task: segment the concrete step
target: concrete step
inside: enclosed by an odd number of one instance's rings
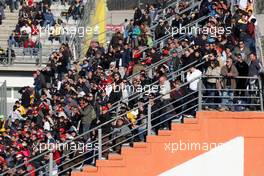
[[[11,12],[8,10],[4,10],[4,14],[8,17],[18,16],[17,17],[19,16],[19,10],[15,10],[12,12]]]
[[[17,55],[15,59],[14,58],[14,63],[18,63],[31,64],[35,64],[37,60],[38,58],[39,60],[39,56],[26,56],[28,55],[23,56],[21,55]],[[49,59],[49,57],[43,56],[42,57],[42,63],[48,63]]]
[[[55,11],[67,11],[68,10],[70,6],[66,4],[65,6],[63,5],[58,4],[54,4],[53,6],[52,4],[50,8],[52,12]]]
[[[16,25],[18,23],[18,19],[17,21],[18,17],[15,18],[17,19],[6,19],[2,20],[2,24],[6,25],[7,24],[12,24]]]
[[[18,18],[19,16],[12,13],[5,13],[5,18],[2,20],[18,20]]]
[[[7,40],[12,32],[13,31],[8,31],[10,32],[1,33],[0,36],[0,41],[2,39],[6,39]],[[0,30],[1,32],[1,27]]]
[[[5,66],[0,64],[0,71],[32,71],[32,72],[37,70],[38,69],[43,68],[44,64],[40,67],[35,65],[36,64],[27,64],[15,63],[11,64],[13,65]]]
[[[19,12],[19,10],[15,10],[12,12],[10,12],[8,5],[7,7],[4,11],[5,15],[5,19],[3,19],[2,23],[3,23],[0,27],[0,46],[5,49],[7,48],[8,44],[7,45],[7,40],[10,35],[15,28],[18,22]]]
[[[0,25],[1,28],[1,26],[6,30],[12,30],[10,29],[14,30],[14,29],[16,25],[16,24],[11,23],[7,24],[2,23],[4,24]]]
[[[7,43],[7,38],[0,38],[0,45],[4,43]]]
[[[0,26],[1,35],[2,34],[6,34],[10,35],[15,28],[16,27],[10,28],[12,27],[7,28],[7,27]],[[9,29],[10,29],[10,30],[9,31]]]

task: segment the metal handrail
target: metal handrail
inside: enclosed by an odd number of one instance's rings
[[[242,89],[232,89],[234,88],[228,89],[224,88],[218,89],[217,88],[213,89],[214,88],[205,89],[201,87],[201,82],[203,81],[200,81],[199,86],[199,110],[202,110],[202,106],[205,105],[203,106],[219,105],[219,103],[207,103],[209,102],[203,103],[203,98],[209,99],[222,98],[220,99],[225,98],[229,99],[230,97],[231,96],[217,95],[207,95],[203,96],[201,92],[206,91],[210,91],[214,92],[225,91],[241,92],[245,93],[248,92],[250,96],[240,96],[234,95],[230,98],[235,100],[240,99],[245,99],[258,100],[260,101],[259,104],[253,103],[242,103],[236,104],[232,103],[232,105],[227,105],[232,107],[241,106],[259,106],[260,110],[263,111],[264,111],[263,93],[263,89],[262,84],[260,77],[239,76],[229,78],[225,76],[202,76],[202,79],[208,79],[213,78],[225,80],[223,79],[243,79],[250,80],[254,79],[258,81],[258,87],[256,88],[250,89],[252,88]],[[253,95],[251,94],[256,93]],[[246,84],[249,85],[249,83]]]
[[[152,121],[157,119],[163,115],[171,112],[175,110],[176,109],[173,109],[169,111],[164,113],[164,114],[158,116],[150,120]],[[196,101],[198,98],[199,97],[195,98],[189,101],[184,103],[185,104],[180,105],[180,107],[185,105],[193,101]],[[108,151],[111,148],[116,147],[114,146],[119,145],[125,142],[123,141],[119,143],[104,150],[104,151]],[[187,95],[186,94],[184,98],[186,98],[186,96],[190,96],[192,93],[196,93],[199,91],[196,91],[191,93]],[[154,126],[157,126],[161,124],[165,122],[163,121],[159,123]],[[189,83],[196,80],[202,78],[200,77],[201,78],[197,78],[189,82],[187,83]],[[193,109],[193,108],[198,106],[197,104],[192,107],[188,109]],[[95,157],[99,154],[96,154],[91,157],[91,158]],[[169,103],[171,104],[176,102],[180,100],[176,100],[176,101]],[[78,165],[83,162],[85,161],[82,161],[77,164],[75,165]],[[79,157],[81,156],[76,156],[78,157],[73,158],[73,160]],[[113,140],[109,140],[108,142],[110,142],[114,140],[113,138]],[[118,138],[122,136],[122,135],[119,136],[115,138]],[[133,135],[132,138],[136,136],[137,135]],[[181,87],[185,86],[183,85],[179,86]],[[167,107],[165,106],[163,107],[161,108],[163,109],[165,107]],[[129,123],[129,125],[133,124],[131,123],[133,122]],[[61,171],[59,173],[63,172],[65,171]],[[147,125],[145,124],[140,124],[143,125]],[[175,115],[177,116],[180,114]],[[173,88],[172,92],[174,90]],[[235,77],[238,78],[240,77]],[[131,129],[134,130],[136,129]],[[249,76],[248,78],[250,78]],[[186,109],[185,111],[187,111]],[[154,113],[153,111],[152,113]],[[125,124],[124,126],[126,126]]]
[[[104,19],[105,20],[100,21],[96,24],[95,24],[91,26],[95,26],[103,22],[104,22],[110,18],[110,19],[113,17],[108,17]],[[168,5],[165,9],[170,7],[178,3],[179,0],[177,0],[177,1],[172,3]],[[105,31],[97,35],[102,35],[107,33],[110,31],[105,30]],[[72,46],[73,44],[74,38],[78,37],[79,36],[75,36],[70,43]],[[92,37],[88,38],[87,40],[89,41],[94,39],[93,35]],[[163,9],[161,9],[157,12],[163,11]],[[152,28],[156,25],[152,26],[154,25],[150,26],[150,28]]]
[[[200,78],[198,78],[196,79],[191,81],[183,84],[179,87],[183,87],[187,85],[191,82],[195,81],[196,80]],[[156,100],[162,96],[164,95],[162,95],[156,98],[154,99]],[[143,106],[147,104],[148,103],[144,103]],[[190,96],[190,94],[189,94],[185,96]],[[170,104],[174,103],[175,102],[171,102]],[[117,119],[116,118],[114,119],[113,120],[113,121]],[[76,157],[80,157],[80,155],[79,155]],[[252,78],[250,77],[245,77],[248,78]],[[161,109],[165,107],[167,106],[162,107]],[[101,127],[102,126],[98,127],[97,129]],[[182,100],[180,99],[176,101]],[[90,158],[96,157],[94,156]],[[175,89],[170,90],[172,91]],[[185,98],[184,96],[182,99]],[[174,108],[172,111],[175,110]],[[166,114],[169,112],[164,113]],[[109,147],[111,148],[114,146]],[[238,77],[237,77],[235,78],[240,78]],[[107,136],[109,136],[108,133]],[[64,156],[62,157],[67,157],[65,156]],[[73,160],[72,158],[71,162]],[[154,113],[153,111],[152,113]],[[106,137],[105,135],[104,137]],[[67,162],[69,162],[68,160]],[[84,162],[83,160],[82,162]],[[78,165],[77,163],[76,165]]]
[[[191,9],[196,7],[196,6],[200,4],[200,2],[198,2],[192,6],[187,8],[188,9],[184,9],[184,10],[179,13],[182,14]],[[160,39],[160,40],[157,41],[152,44],[156,45],[162,41],[164,41]],[[148,49],[150,49],[150,47],[146,47],[146,48],[139,52],[141,53],[147,50]],[[169,5],[169,7],[174,5],[178,3],[178,1],[174,2]],[[151,29],[156,27],[158,25],[153,25],[149,28]],[[104,31],[103,33],[97,34],[100,35],[107,33],[109,31]],[[92,37],[89,38],[89,39],[86,40],[91,40],[94,38]],[[94,25],[95,26],[98,24]]]
[[[194,3],[194,1],[193,0],[189,0],[193,3],[195,4],[193,4],[185,9],[179,12],[180,15],[183,14],[191,9],[193,9],[200,5],[201,2],[198,2]],[[173,18],[173,16],[171,16],[165,19],[163,20],[167,21],[171,21]],[[150,26],[150,30],[151,30],[155,29],[158,25],[158,23],[156,24],[151,27]]]
[[[167,59],[162,59],[161,61],[157,62],[154,64],[152,64],[148,67],[145,69],[148,70],[154,68],[162,63],[163,63],[169,60],[171,58],[167,57]],[[198,23],[208,18],[209,18],[209,16],[206,16],[202,17],[193,22],[190,23],[184,26],[185,28]],[[171,34],[168,34],[166,35],[162,38],[158,40],[157,40],[155,44],[157,44],[161,42],[162,41],[166,40],[171,37]],[[130,80],[134,77],[140,74],[140,72],[138,72],[128,77],[128,80]],[[184,35],[179,38],[179,40],[183,40],[185,36],[189,35],[187,34]],[[140,53],[142,53],[148,49],[149,49],[151,48],[146,48],[140,51]]]
[[[170,73],[171,74],[167,77],[169,77],[175,74],[175,73],[179,73],[179,74],[175,76],[181,76],[179,75],[184,74],[189,70],[185,70],[185,69],[189,67],[195,63],[199,61],[196,61],[192,63],[174,72]],[[130,101],[135,99],[145,94],[148,91],[144,91],[146,92],[143,92],[134,96],[136,93],[134,95],[130,95],[130,97],[134,97],[132,99],[128,97],[128,98]],[[196,67],[197,67],[205,63],[205,61],[202,62],[197,64]],[[107,122],[111,123],[117,119],[111,119],[113,120],[110,120]],[[139,107],[136,107],[131,110],[130,111],[136,110]],[[155,81],[155,82],[150,85],[153,85],[157,83],[159,82],[157,81]],[[109,111],[110,111],[118,107],[118,106],[115,107],[110,109]],[[183,71],[184,69],[185,71],[182,73],[180,73],[178,72]],[[167,80],[171,80],[173,79],[172,77]],[[184,97],[179,99],[177,100],[182,100]],[[126,114],[126,113],[123,114],[119,116],[122,116]],[[67,156],[71,154],[73,153],[69,153]],[[96,127],[96,129],[98,128],[100,127]],[[168,106],[167,104],[165,107]],[[111,134],[106,135],[108,136]],[[88,131],[87,134],[89,133]],[[72,139],[75,140],[77,139]],[[156,112],[155,110],[154,112]],[[117,116],[116,118],[118,118]],[[105,135],[104,137],[106,137]],[[65,155],[64,157],[66,157]]]
[[[78,136],[74,139],[71,141],[69,142],[71,142],[83,136],[88,134],[93,131],[102,127],[105,125],[112,123],[114,121],[120,117],[121,117],[127,114],[128,113],[124,113],[120,115],[115,118],[112,119],[107,122],[105,122],[105,123],[98,126],[93,129],[90,130]],[[181,85],[180,87],[183,87],[196,80],[200,78],[198,78],[193,80],[192,80]],[[161,95],[157,97],[153,100],[158,100],[165,95]],[[134,108],[130,110],[130,112],[138,109],[138,107],[134,107]],[[169,93],[166,94],[169,94],[176,89],[172,89]],[[144,106],[148,104],[148,102],[144,103],[142,105]],[[69,155],[73,153],[69,153],[68,155],[62,157],[70,156]],[[181,100],[180,98],[179,100]]]
[[[134,138],[134,137],[139,135],[140,134],[142,133],[140,131],[138,134],[134,134],[133,136],[127,138],[121,142],[118,143],[113,145],[110,147],[102,151],[102,153],[108,151],[110,151],[108,150],[124,143],[124,141],[127,141]],[[189,110],[194,108],[192,107],[190,108],[189,108],[176,115],[172,116],[171,120],[172,119],[180,115],[183,115],[183,113],[188,111]],[[99,154],[95,154],[89,158],[82,161],[78,163],[71,167],[77,166],[75,165],[79,165],[85,161],[92,158],[94,158]],[[148,123],[144,123],[129,131],[131,132],[136,130],[140,127],[148,125],[146,124]],[[124,136],[124,134],[123,134],[119,136],[118,136],[113,139],[112,139],[107,142],[111,142],[123,136]],[[155,127],[169,120],[167,119],[163,121],[151,127]],[[150,120],[152,121],[156,120],[160,117],[156,117],[152,119]],[[130,123],[128,124],[123,126],[120,128],[126,127],[132,124]],[[194,99],[193,99],[188,102],[189,103],[194,101],[198,98]],[[73,158],[72,160],[77,159],[80,155],[78,156]],[[65,171],[66,170],[63,170],[58,173],[61,173]],[[187,104],[188,103],[184,103],[181,107]],[[144,131],[144,132],[147,131],[147,127]],[[141,120],[145,118],[143,118],[138,119]],[[101,145],[107,144],[105,143]],[[82,157],[82,155],[84,155],[85,154],[81,154]],[[67,161],[68,163],[71,161]],[[197,106],[196,104],[194,107]],[[178,118],[180,119],[183,117]],[[144,116],[147,117],[147,116],[148,115]],[[126,135],[128,134],[125,134],[125,136]],[[102,138],[104,138],[103,136]],[[167,115],[167,112],[166,113]]]
[[[196,61],[193,62],[173,72],[170,72],[168,76],[167,74],[167,77],[171,77],[171,76],[178,77],[182,75],[183,74],[187,73],[188,70],[186,69],[192,66],[198,67],[204,64],[205,63],[204,59],[202,62]],[[142,92],[138,94],[138,92],[136,92],[132,94],[125,98],[128,99],[129,99],[129,101],[133,100],[142,96],[148,92],[149,91],[145,91],[143,92]],[[120,99],[120,100],[114,103],[112,108],[109,111],[116,109],[123,100],[124,102],[124,99]],[[158,84],[158,80],[154,82],[149,85],[150,86],[152,86],[156,84],[157,82]],[[171,78],[168,80],[173,79]],[[195,64],[197,65],[194,65]]]
[[[199,105],[195,105],[191,107],[184,110],[178,114],[174,115],[171,117],[162,121],[162,122],[157,123],[157,124],[152,126],[152,128],[153,128],[176,117],[179,117],[179,122],[182,118],[181,115],[184,115],[185,112],[187,112],[192,109],[198,106]],[[132,136],[127,138],[121,142],[118,143],[113,145],[110,147],[102,151],[103,152],[110,151],[108,150],[124,143],[124,141],[128,141],[128,140],[132,139],[142,133],[142,132],[137,133],[139,134],[135,134]],[[182,104],[178,107],[176,109],[187,105],[187,104],[197,100],[199,98],[195,98],[191,100]],[[144,123],[140,125],[133,129],[131,129],[131,132],[138,129],[140,127],[148,125],[146,124],[148,123]],[[151,122],[155,120],[156,120],[162,116],[161,114],[160,116],[154,117],[156,118],[151,118]],[[119,138],[120,137],[124,136],[124,134],[121,135],[114,138],[116,139],[111,140],[107,141],[110,142],[114,140]],[[86,159],[78,163],[73,166],[71,167],[73,167],[82,163],[88,159]],[[163,114],[167,114],[174,111],[175,109],[174,109],[171,110]],[[93,158],[94,158],[99,154],[94,154],[94,155],[89,158],[89,159]],[[128,124],[123,126],[120,128],[126,127],[132,124],[130,123]],[[80,157],[80,155],[72,159],[73,160],[79,157]],[[177,102],[179,100],[177,100],[171,103],[170,104]],[[149,129],[145,128],[147,129],[143,130],[145,132]],[[187,97],[191,95],[189,94],[185,96]],[[65,171],[60,171],[59,173],[66,171],[64,170]],[[142,120],[142,117],[141,119],[138,120]],[[68,161],[67,161],[68,163],[70,162]],[[83,155],[85,154],[80,154]],[[104,138],[103,136],[102,138]],[[105,142],[104,144],[106,144]]]
[[[150,65],[150,66],[145,69],[145,71],[147,71],[156,67],[164,63],[165,63],[171,59],[171,57],[169,56],[165,58],[164,58],[161,60],[155,63]],[[139,75],[141,73],[139,72],[136,73],[128,77],[127,80],[131,82],[133,78]],[[208,16],[204,18],[202,16],[199,20],[198,18],[195,22],[192,22],[192,23],[196,24],[194,23],[199,23],[199,22],[204,20],[208,18]],[[125,99],[122,99],[118,101],[113,104],[116,104],[116,106],[119,106],[120,102],[121,102]],[[188,47],[183,49],[179,52],[182,53],[190,48],[191,47]],[[179,40],[183,40],[185,36],[185,35],[189,35],[187,34],[184,35],[179,38]],[[116,107],[112,107],[110,110],[116,109]],[[188,65],[191,65],[195,63],[196,62],[198,61],[196,61]],[[184,68],[179,69],[181,70],[177,70],[180,71],[184,69]],[[183,27],[189,26],[190,25],[187,25]],[[137,93],[132,94],[134,95]],[[188,66],[185,67],[188,68]],[[141,51],[142,52],[145,50]],[[131,94],[130,97],[132,96]]]
[[[31,161],[39,157],[41,157],[39,156],[37,157],[36,157],[30,160]],[[46,153],[42,155],[41,156],[42,156],[46,154],[48,153]],[[18,166],[16,167],[21,167],[19,166]]]
[[[192,66],[198,67],[204,64],[205,62],[206,61],[201,62],[196,65],[195,66],[194,64],[198,62],[199,61],[195,61],[192,63],[187,65],[187,66],[180,68],[180,69],[170,73],[167,77],[171,77],[171,76],[178,77],[188,72],[187,67],[188,69],[191,65]],[[129,99],[129,101],[136,99],[142,96],[148,92],[149,91],[144,91],[146,92],[139,93],[139,94],[136,92],[130,95],[126,99]],[[118,107],[118,104],[119,103],[123,101],[125,99],[122,99],[120,100],[116,103],[117,105],[113,108],[110,109],[114,109]],[[147,86],[151,86],[150,87],[158,83],[159,82],[158,80],[154,82]],[[174,78],[170,78],[172,79]]]
[[[84,133],[78,136],[77,138],[79,138],[93,131],[95,129],[91,129],[93,130],[90,130],[86,133]],[[98,125],[97,129],[102,126],[106,124],[103,124],[99,126]],[[42,157],[44,155],[43,153]]]
[[[31,159],[30,161],[29,159],[30,162],[33,161],[33,160],[45,155],[45,154],[49,153],[47,152],[45,153]],[[18,168],[22,166],[23,165],[15,167],[16,168]],[[81,137],[86,134],[82,134],[82,135],[79,136]],[[91,131],[92,131],[92,130],[91,129]]]
[[[188,85],[192,82],[198,79],[199,79],[201,78],[197,78],[193,80],[192,80],[181,85],[180,88],[184,87]],[[107,122],[110,122],[106,124],[108,124],[114,121],[120,117],[123,117],[121,116],[128,114],[126,113],[125,113],[121,115],[116,118],[113,119]],[[182,100],[182,99],[187,97],[191,95],[190,94],[193,94],[192,93],[188,94],[189,95],[186,95],[180,99],[175,100],[174,103],[178,101]],[[153,99],[153,101],[158,100],[165,95],[159,95],[159,96]],[[68,156],[74,152],[72,152],[58,159],[58,160]],[[166,94],[170,94],[173,91],[177,89],[175,87],[174,89],[170,89],[172,90],[168,93]],[[163,115],[168,113],[169,112],[165,112],[165,113],[153,119],[154,120]],[[77,158],[74,158],[70,160],[65,163],[68,163],[72,161]],[[144,106],[145,106],[149,103],[147,102],[146,102],[141,105]],[[121,127],[128,127],[126,126],[133,124],[131,123],[128,124]],[[137,109],[138,107],[134,108],[132,109],[134,110],[130,110],[130,112]],[[108,134],[106,134],[106,135],[101,138],[104,138],[108,136],[110,135]],[[95,128],[98,129],[102,127],[103,126],[100,126],[98,127]],[[165,106],[160,109],[162,109],[168,105],[165,105]],[[114,147],[112,146],[110,147],[109,148],[109,149]],[[87,153],[82,153],[82,155],[86,154]],[[80,157],[80,156],[81,155],[77,156]],[[193,101],[192,99],[191,101]],[[154,113],[153,111],[152,113]],[[94,155],[93,157],[95,157]],[[57,161],[56,159],[55,161]]]

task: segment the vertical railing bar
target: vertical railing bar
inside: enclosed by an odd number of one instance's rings
[[[102,158],[102,129],[100,129],[102,128],[98,129],[98,159],[101,160]]]
[[[147,124],[147,130],[148,130],[147,134],[150,135],[151,135],[152,128],[151,121],[151,104],[148,104],[148,114],[147,119],[148,117]]]

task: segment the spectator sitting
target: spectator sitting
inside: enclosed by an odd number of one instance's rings
[[[45,13],[44,14],[44,22],[43,26],[46,27],[49,25],[49,26],[53,26],[55,22],[54,17],[50,9],[47,9],[49,10]]]
[[[126,127],[124,120],[120,118],[120,119],[117,120],[115,126],[114,124],[113,137],[114,139],[115,137],[114,144],[117,144],[114,150],[118,152],[122,151],[121,150],[122,143],[119,143],[125,140],[123,139],[129,138],[131,135],[131,131],[127,125]]]
[[[11,32],[13,33],[9,36],[8,43],[9,48],[10,47],[15,46],[15,47],[19,47],[19,45],[16,39],[16,33],[15,32]]]
[[[71,5],[68,10],[67,17],[66,17],[68,22],[69,18],[70,17],[72,16],[74,20],[76,20],[80,19],[82,15],[82,11],[83,7],[82,2],[81,0],[75,0]]]
[[[57,22],[54,26],[54,27],[51,28],[51,35],[49,36],[49,40],[53,43],[54,38],[56,41],[60,41],[61,36],[62,28]]]
[[[33,52],[34,47],[35,49],[35,42],[31,39],[29,37],[29,39],[25,41],[23,47],[24,47],[23,54],[25,55],[29,54],[30,56]]]
[[[26,34],[30,35],[32,31],[32,30],[28,23],[24,23],[26,24],[24,26],[20,28],[20,32]]]
[[[37,24],[34,22],[31,26],[31,32],[32,30],[31,35],[34,36],[39,35],[39,31],[40,33],[38,26],[37,28]]]

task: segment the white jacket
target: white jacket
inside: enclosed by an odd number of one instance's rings
[[[167,100],[171,98],[170,96],[171,86],[169,81],[167,79],[164,84],[165,85],[160,85],[160,94],[165,96],[162,96],[163,101],[164,100]]]
[[[192,81],[189,86],[190,89],[194,91],[197,91],[198,87],[198,84],[200,79],[197,79],[202,76],[202,72],[200,70],[196,69],[195,71],[191,73],[189,71],[187,74],[187,80],[188,82]]]

